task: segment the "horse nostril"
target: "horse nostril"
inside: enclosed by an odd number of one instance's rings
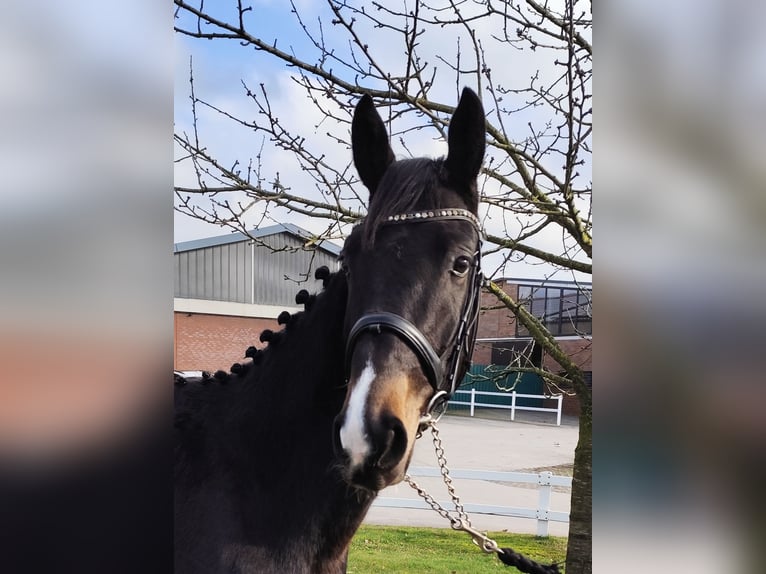
[[[375,465],[382,470],[388,470],[394,467],[400,462],[406,451],[407,443],[407,434],[403,424],[398,418],[391,416],[382,418],[380,431],[377,435],[378,441],[376,452],[379,453]]]

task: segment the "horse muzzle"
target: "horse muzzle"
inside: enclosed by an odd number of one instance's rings
[[[419,405],[423,400],[419,393],[411,397],[414,387],[406,376],[387,377],[382,379],[377,377],[369,362],[354,382],[344,408],[336,420],[334,437],[336,449],[341,457],[344,477],[349,484],[369,490],[376,491],[402,480],[411,455],[419,420],[419,409],[410,405]]]
[[[408,434],[402,422],[395,416],[387,415],[370,424],[365,439],[366,444],[361,452],[347,447],[343,440],[349,435],[341,434],[342,426],[340,426],[337,435],[343,462],[343,475],[346,482],[355,487],[376,492],[391,484],[401,481],[407,466]],[[348,447],[355,446],[347,438]]]

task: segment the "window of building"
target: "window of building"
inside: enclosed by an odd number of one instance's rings
[[[540,319],[551,334],[555,336],[580,335],[592,335],[592,291],[588,289],[582,289],[521,285],[518,289],[518,300],[531,314]],[[530,336],[529,331],[523,326],[517,323],[516,335],[520,337]]]

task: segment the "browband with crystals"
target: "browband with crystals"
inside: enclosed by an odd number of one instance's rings
[[[433,220],[466,220],[473,224],[480,236],[483,236],[481,225],[477,217],[469,211],[464,209],[435,209],[432,210],[392,215],[385,220],[386,223],[390,223],[415,222]]]

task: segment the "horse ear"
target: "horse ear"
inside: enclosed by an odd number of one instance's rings
[[[460,186],[468,186],[474,189],[473,183],[478,175],[484,156],[485,149],[486,123],[482,104],[476,93],[466,87],[463,91],[457,107],[450,122],[448,132],[448,145],[449,149],[445,164],[449,178]]]
[[[386,169],[394,161],[394,154],[389,145],[388,136],[384,123],[374,106],[372,99],[369,95],[365,93],[355,108],[352,124],[352,147],[354,163],[361,180],[368,189],[371,197],[375,191]]]

